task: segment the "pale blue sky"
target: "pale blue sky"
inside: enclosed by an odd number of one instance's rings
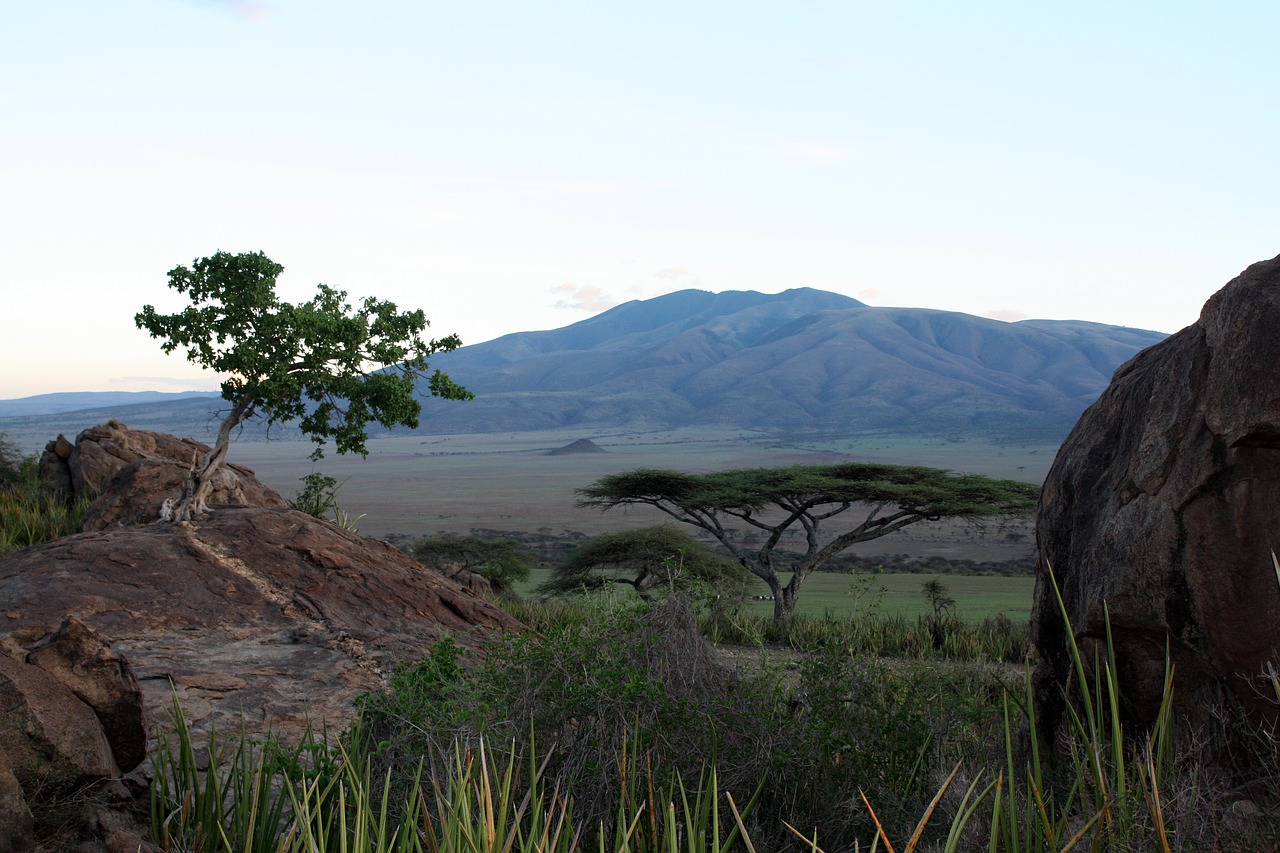
[[[6,302],[0,317],[0,399],[54,391],[211,388],[216,382],[134,329],[132,316],[144,302],[174,310],[165,271],[215,251],[262,250],[285,266],[283,297],[305,300],[319,282],[425,309],[436,331],[477,343],[508,332],[563,326],[622,301],[689,287],[770,291],[807,286],[842,292],[872,304],[942,308],[989,316],[1083,319],[1173,332],[1195,319],[1205,298],[1250,263],[1280,253],[1280,4],[1178,3],[488,3],[163,0],[108,2],[11,3],[0,16],[0,271]]]

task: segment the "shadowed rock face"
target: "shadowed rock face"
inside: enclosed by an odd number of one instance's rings
[[[133,667],[151,721],[163,723],[174,690],[198,730],[214,723],[223,732],[239,730],[242,722],[251,734],[271,729],[286,736],[297,733],[308,720],[340,729],[350,718],[355,695],[381,686],[383,673],[396,661],[420,658],[431,644],[448,634],[463,646],[478,647],[499,630],[519,628],[509,616],[470,591],[419,564],[389,544],[364,538],[294,510],[227,506],[194,523],[161,523],[80,534],[0,558],[0,637],[10,647],[33,648],[72,615],[101,636]]]
[[[1037,519],[1039,558],[1033,618],[1034,639],[1043,659],[1037,670],[1038,704],[1051,725],[1062,709],[1060,692],[1070,673],[1065,628],[1047,573],[1053,566],[1070,620],[1088,658],[1105,638],[1105,613],[1109,611],[1122,690],[1122,711],[1130,721],[1149,726],[1159,709],[1167,648],[1176,667],[1175,713],[1186,724],[1206,723],[1210,709],[1236,703],[1255,722],[1276,719],[1274,695],[1262,676],[1270,663],[1280,664],[1280,588],[1271,555],[1280,548],[1280,258],[1253,265],[1208,300],[1198,322],[1123,364],[1100,399],[1085,412],[1058,454],[1045,484]]]

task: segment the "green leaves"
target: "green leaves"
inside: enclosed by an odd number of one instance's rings
[[[686,589],[695,583],[708,583],[729,593],[741,594],[747,577],[745,569],[734,561],[709,551],[702,543],[679,528],[668,524],[600,535],[570,552],[538,591],[552,593],[573,593],[602,588],[612,582],[626,583],[641,593],[667,586]]]
[[[843,463],[835,465],[742,469],[702,474],[686,474],[672,471],[644,469],[610,475],[579,491],[580,505],[606,508],[625,504],[665,502],[687,509],[716,510],[758,510],[770,505],[815,507],[826,504],[860,503],[887,504],[928,517],[976,517],[1029,512],[1034,507],[1040,489],[1029,484],[923,467],[879,464]]]
[[[426,377],[430,394],[449,399],[470,399],[473,395],[438,371],[426,376],[428,357],[462,346],[456,334],[437,340],[424,337],[428,322],[422,310],[400,311],[394,303],[369,297],[353,307],[345,292],[321,283],[314,298],[296,305],[278,300],[275,282],[284,269],[260,252],[236,254],[221,252],[169,271],[169,288],[186,295],[192,304],[174,314],[161,314],[148,304],[134,317],[137,326],[159,340],[165,353],[185,349],[189,360],[226,376],[221,389],[238,421],[260,413],[271,423],[298,419],[302,430],[317,443],[317,457],[326,441],[333,441],[339,453],[367,453],[367,426],[375,421],[385,426],[417,426],[421,405],[417,398],[415,380]]]

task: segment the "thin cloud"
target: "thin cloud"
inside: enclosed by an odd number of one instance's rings
[[[1028,319],[1028,315],[1022,312],[1011,309],[994,309],[987,312],[985,316],[992,319],[1009,322],[1015,322]]]
[[[866,288],[856,293],[856,297],[861,300],[875,300],[880,296],[882,291],[877,288]]]
[[[579,285],[572,282],[566,282],[551,289],[559,297],[552,307],[556,308],[594,312],[604,311],[617,305],[618,301],[604,293],[600,288],[592,285]]]
[[[265,21],[270,15],[270,8],[264,3],[253,0],[201,0],[203,5],[229,12],[236,17],[246,21],[259,22]]]
[[[833,54],[815,56],[816,65],[824,71],[846,74],[852,73],[862,70],[863,64],[861,60],[854,56]]]
[[[659,271],[654,274],[657,278],[668,280],[673,280],[688,276],[688,270],[683,267],[671,267]]]
[[[770,147],[771,152],[788,165],[803,166],[828,166],[839,165],[851,159],[852,151],[840,145],[818,142],[793,142]]]

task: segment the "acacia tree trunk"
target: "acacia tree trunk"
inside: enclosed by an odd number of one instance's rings
[[[774,618],[775,624],[782,628],[790,624],[798,599],[801,585],[808,574],[810,570],[798,568],[793,573],[790,582],[785,586],[775,582],[770,584],[773,590],[775,603]]]
[[[245,398],[235,403],[225,419],[221,422],[215,446],[197,462],[193,462],[178,503],[167,510],[162,510],[162,518],[176,522],[189,521],[201,514],[208,512],[207,500],[213,488],[215,476],[223,466],[228,450],[230,433],[232,429],[252,415],[252,398]]]
[[[788,626],[794,613],[796,599],[789,587],[778,587],[774,592],[774,624],[782,628]]]

